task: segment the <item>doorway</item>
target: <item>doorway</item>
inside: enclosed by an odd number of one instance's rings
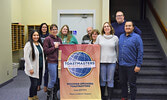
[[[87,27],[91,27],[95,28],[95,11],[93,10],[76,11],[74,10],[68,11],[70,10],[61,10],[60,12],[59,10],[58,21],[59,19],[58,23],[58,27],[61,28],[64,24],[65,26],[65,24],[69,26],[69,29],[72,33],[77,39],[79,44],[81,44],[82,40],[82,37],[87,34]]]

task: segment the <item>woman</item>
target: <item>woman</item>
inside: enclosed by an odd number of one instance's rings
[[[93,29],[93,30],[90,37],[91,43],[89,44],[94,44],[96,41],[97,36],[101,33],[96,29]]]
[[[48,25],[46,23],[42,23],[40,26],[39,33],[41,37],[42,42],[42,44],[44,40],[48,35],[49,37],[49,32]],[[45,64],[45,68],[44,81],[44,92],[48,91],[47,90],[48,82],[48,74],[47,61]],[[39,76],[40,74],[38,82],[38,87],[37,89],[38,91],[42,88],[40,88],[42,81],[42,72],[43,68],[40,68],[39,71]]]
[[[57,90],[57,84],[56,86],[57,78],[57,73],[58,67],[57,69],[58,61],[58,50],[59,44],[63,44],[62,43],[61,39],[57,36],[58,30],[58,28],[56,24],[52,24],[50,27],[50,32],[51,32],[49,36],[45,38],[43,48],[44,46],[44,51],[47,57],[48,65],[48,69],[50,77],[50,81],[48,85],[47,96],[47,100],[49,100],[53,98],[50,98],[53,97],[54,98],[53,99],[54,100],[55,100],[55,98]],[[53,96],[52,96],[52,92],[53,94]]]
[[[29,76],[31,83],[29,91],[29,95],[28,100],[38,100],[37,93],[37,84],[39,77],[39,68],[43,68],[45,69],[45,62],[43,50],[41,43],[42,45],[42,43],[40,39],[40,36],[38,32],[34,30],[34,32],[33,30],[30,36],[30,39],[26,44],[24,48],[24,52],[25,66],[25,73]],[[45,70],[43,70],[43,72],[44,74]]]
[[[49,29],[47,24],[46,23],[42,23],[40,26],[39,31],[39,33],[41,37],[42,43],[46,37],[49,36]]]
[[[76,38],[70,33],[68,25],[64,25],[61,29],[58,35],[58,37],[60,37],[64,45],[65,44],[78,44],[78,42]]]
[[[102,99],[104,99],[104,95],[106,82],[107,82],[107,88],[108,94],[107,98],[110,100],[111,99],[111,95],[113,91],[114,83],[114,75],[116,64],[117,58],[118,44],[118,40],[117,36],[114,35],[114,30],[110,23],[109,22],[105,22],[103,25],[102,31],[101,33],[103,34],[99,35],[98,36],[95,44],[99,44],[101,47],[101,51],[100,68],[100,75],[101,73],[100,78],[101,78],[100,81],[101,89]]]

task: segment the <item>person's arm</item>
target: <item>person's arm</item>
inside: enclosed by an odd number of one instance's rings
[[[142,31],[136,26],[134,26],[134,32],[140,35],[141,37]]]
[[[117,56],[117,60],[118,58],[119,53],[118,50],[119,50],[118,45],[119,40],[117,36],[116,37],[117,39],[116,40],[115,47]],[[118,62],[118,60],[116,61]]]
[[[55,48],[55,46],[51,46],[51,43],[50,41],[49,38],[47,38],[44,40],[43,49],[44,49],[44,53],[47,55],[49,54],[52,54],[57,48]],[[50,44],[50,45],[49,44]],[[50,47],[51,46],[51,47]]]
[[[136,66],[141,67],[141,65],[143,61],[143,43],[141,37],[138,37],[137,40],[137,47],[138,53],[137,58],[137,62]]]
[[[26,69],[30,71],[31,70],[33,69],[30,59],[30,55],[32,50],[31,47],[30,42],[26,43],[26,44],[24,48],[24,58],[26,65]]]
[[[134,70],[136,71],[134,72],[139,72],[141,67],[141,65],[143,61],[143,43],[141,37],[140,36],[136,39],[137,43],[137,50],[138,52],[137,57],[137,61],[136,66]]]

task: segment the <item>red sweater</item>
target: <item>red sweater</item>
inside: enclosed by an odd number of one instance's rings
[[[46,37],[43,44],[44,52],[46,54],[48,63],[57,63],[58,61],[58,48],[55,48],[54,42],[60,42],[61,45],[62,43],[62,42],[60,38],[58,37],[54,38],[56,37],[52,35],[48,35],[50,36]]]

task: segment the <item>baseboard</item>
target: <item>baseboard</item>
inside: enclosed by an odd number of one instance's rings
[[[9,80],[8,81],[1,84],[0,83],[0,88],[4,86],[13,81],[13,78]]]

